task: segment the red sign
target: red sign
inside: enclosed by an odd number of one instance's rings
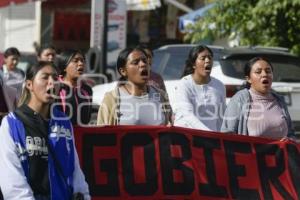
[[[4,54],[0,52],[0,69],[1,69],[4,63]]]
[[[1,0],[0,3],[0,7],[12,5],[16,4],[29,2],[29,0]]]
[[[60,12],[56,12],[55,15],[54,25],[53,40],[70,41],[80,41],[89,40],[90,36],[90,14],[86,13],[81,13],[77,12],[77,13]]]
[[[290,142],[281,142],[267,139],[203,131],[174,127],[126,126],[113,126],[115,127],[75,128],[77,150],[81,161],[81,165],[86,177],[93,200],[122,200],[126,199],[137,200],[154,200],[178,199],[182,200],[201,199],[290,199],[300,199],[300,146]]]

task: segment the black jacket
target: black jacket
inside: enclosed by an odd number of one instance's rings
[[[67,85],[63,83],[61,83],[61,84],[59,92],[60,99],[56,102],[60,104],[59,107],[67,116],[69,116],[71,121],[73,125],[84,124],[88,124],[90,120],[92,111],[92,97],[93,93],[91,87],[83,82],[80,87],[72,88]]]
[[[48,138],[47,133],[48,135],[48,121],[44,120],[41,115],[35,112],[29,107],[27,105],[23,105],[16,109],[26,116],[26,122],[15,112],[18,118],[23,122],[25,130],[26,136],[26,146],[28,150],[29,172],[29,183],[35,195],[46,195],[44,196],[50,195],[50,190],[48,172],[48,150],[47,146]]]

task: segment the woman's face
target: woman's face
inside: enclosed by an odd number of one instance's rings
[[[145,85],[149,79],[150,75],[150,69],[146,55],[144,55],[144,53],[140,51],[137,50],[132,52],[128,55],[126,66],[120,69],[122,76],[127,77],[127,80],[134,84],[139,85]]]
[[[209,77],[210,75],[213,63],[213,59],[211,53],[207,50],[205,48],[205,50],[199,53],[193,66],[195,70],[194,69],[194,74],[201,77]]]
[[[48,49],[44,49],[41,53],[39,59],[41,61],[45,61],[54,62],[54,61],[56,57],[56,52],[55,50],[51,48],[46,48]]]
[[[4,62],[8,69],[9,70],[14,70],[16,67],[19,61],[19,56],[17,55],[11,55],[9,56],[5,58],[4,57]]]
[[[257,60],[253,65],[250,71],[250,76],[245,78],[247,79],[247,81],[251,84],[251,88],[258,92],[262,94],[264,94],[268,93],[271,89],[271,87],[273,79],[273,72],[271,67],[266,61],[262,60]]]
[[[55,92],[58,91],[57,84],[55,84],[57,80],[57,73],[53,67],[51,66],[46,66],[41,69],[38,72],[33,79],[34,80],[27,80],[26,82],[26,86],[29,91],[30,91],[31,97],[30,101],[32,101],[35,103],[40,104],[38,103],[44,104],[48,104],[52,102],[54,100],[55,96]]]
[[[76,80],[84,73],[85,65],[85,61],[83,55],[79,53],[77,53],[71,60],[65,70],[66,71],[66,75],[64,75],[70,79],[75,80]]]

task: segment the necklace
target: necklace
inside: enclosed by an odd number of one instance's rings
[[[129,95],[138,96],[140,96],[148,93],[149,91],[148,87],[146,88],[146,92],[144,92],[140,95],[136,95],[132,94],[133,93],[129,91],[131,90],[128,89],[126,84],[123,86]]]
[[[206,77],[198,77],[194,74],[192,74],[192,77],[195,83],[199,85],[209,84],[207,83],[209,83],[211,79],[210,76]]]

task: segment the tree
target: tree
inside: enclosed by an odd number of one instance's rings
[[[188,31],[184,39],[192,43],[196,43],[204,39],[213,38],[213,39],[227,37],[232,38],[239,38],[240,45],[254,45],[287,47],[294,53],[300,55],[300,0],[222,0],[218,0],[213,8],[208,11],[206,15],[198,20],[194,25],[187,27]]]

